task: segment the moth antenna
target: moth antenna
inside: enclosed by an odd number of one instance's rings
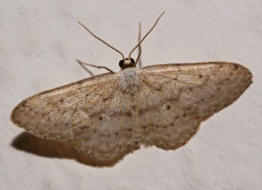
[[[90,66],[96,68],[100,69],[104,69],[108,71],[113,74],[115,73],[115,72],[108,68],[104,66],[99,66],[91,64],[86,63],[81,61],[77,59],[76,60],[84,69],[84,65]],[[89,69],[85,68],[86,71]]]
[[[136,66],[138,62],[139,65],[139,69],[140,68],[142,67],[141,58],[142,51],[141,44],[138,46],[138,55],[135,62],[135,64]],[[139,22],[139,27],[138,38],[138,42],[140,42],[141,38],[141,22]]]
[[[106,45],[111,48],[117,52],[121,55],[124,60],[125,58],[125,57],[123,53],[106,42],[100,38],[96,35],[89,29],[83,24],[81,22],[77,22],[84,28],[94,37],[105,44]]]
[[[129,60],[131,57],[131,55],[133,52],[143,41],[154,28],[158,22],[165,12],[164,10],[157,19],[154,24],[150,29],[140,41],[130,52],[129,55]]]

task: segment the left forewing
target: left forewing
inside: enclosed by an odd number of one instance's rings
[[[84,123],[92,123],[92,119],[109,107],[108,100],[112,97],[117,84],[116,82],[117,78],[117,74],[106,74],[86,79],[64,86],[37,94],[26,99],[16,106],[11,115],[11,120],[17,125],[25,129],[32,134],[39,137],[64,141],[68,141],[74,139],[74,134],[73,132],[75,127],[79,127]]]

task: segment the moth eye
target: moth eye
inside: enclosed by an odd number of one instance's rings
[[[131,60],[131,63],[135,63],[134,59],[133,58],[129,59]]]
[[[120,68],[122,68],[124,64],[122,59],[121,61],[120,59],[119,64]]]

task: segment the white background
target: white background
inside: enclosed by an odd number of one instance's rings
[[[62,0],[47,0],[43,1],[29,0],[0,0],[0,157],[0,189],[17,189],[22,190],[41,189],[106,189],[140,189],[144,190],[161,189],[170,189],[201,190],[218,189],[241,190],[247,189],[258,190],[262,188],[262,99],[262,8],[262,0],[219,0],[201,0],[158,0],[80,0],[76,1]],[[72,159],[62,158],[52,158],[29,153],[14,148],[11,143],[23,130],[15,126],[9,121],[10,114],[15,105],[25,98],[38,92],[59,86],[85,78],[90,76],[74,60],[78,58],[92,64],[108,66],[115,71],[119,71],[118,62],[121,58],[118,54],[101,43],[88,34],[76,21],[81,21],[97,34],[117,48],[127,54],[137,41],[138,21],[142,22],[143,35],[163,10],[167,12],[162,18],[156,28],[142,44],[144,65],[186,62],[215,61],[232,61],[240,63],[250,69],[254,76],[253,83],[250,87],[235,103],[204,122],[196,136],[185,146],[175,151],[165,151],[155,148],[141,149],[127,156],[113,167],[99,168],[82,164]],[[90,69],[97,74],[103,72],[95,69]]]

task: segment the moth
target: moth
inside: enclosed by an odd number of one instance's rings
[[[107,69],[108,73],[97,75],[60,87],[39,93],[24,100],[15,107],[11,115],[11,119],[14,124],[25,129],[29,133],[37,137],[71,143],[80,152],[101,163],[111,162],[128,153],[136,150],[143,146],[154,146],[166,150],[174,150],[186,144],[194,135],[198,131],[200,123],[219,111],[233,103],[249,86],[252,82],[252,75],[250,71],[240,64],[228,62],[211,62],[180,64],[161,64],[137,68],[141,51],[135,61],[131,56],[135,49],[140,48],[142,42],[155,26],[164,12],[163,12],[143,38],[139,37],[139,41],[126,58],[119,50],[110,45],[90,31],[87,27],[80,23],[90,34],[119,53],[122,57],[119,63],[121,70],[117,73],[106,67],[101,67],[85,63],[77,60],[80,65],[87,69],[85,65]]]

